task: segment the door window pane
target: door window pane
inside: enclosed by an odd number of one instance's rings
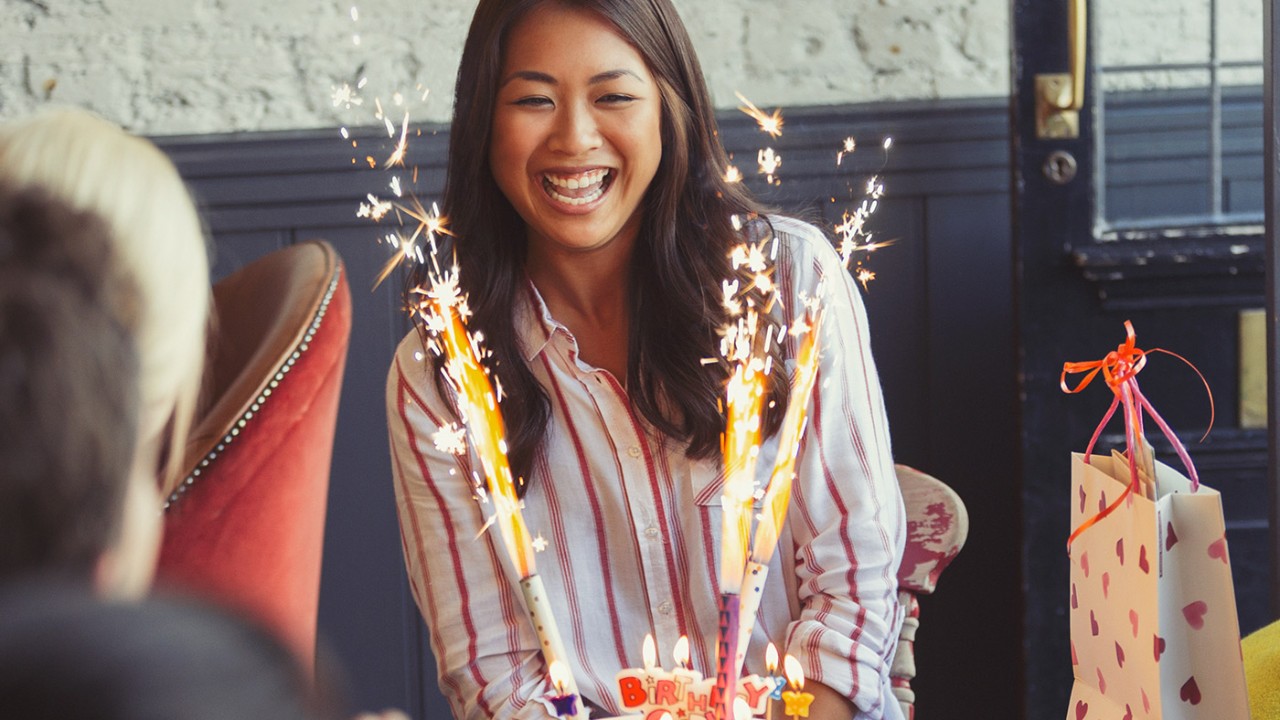
[[[1253,225],[1262,223],[1262,0],[1125,0],[1121,2],[1092,2],[1096,99],[1096,228],[1100,237],[1111,240],[1153,228],[1226,225]]]

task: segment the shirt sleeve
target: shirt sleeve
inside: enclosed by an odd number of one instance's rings
[[[437,391],[430,359],[424,358],[416,332],[403,341],[387,377],[386,396],[393,479],[404,555],[413,596],[429,628],[440,690],[450,703],[454,717],[462,719],[496,718],[525,720],[553,718],[543,699],[549,689],[545,665],[533,630],[525,620],[521,595],[506,557],[485,527],[486,513],[472,488],[472,463],[467,455],[452,455],[437,448],[432,436],[454,419],[447,404]]]
[[[820,329],[820,359],[806,435],[798,457],[790,524],[794,546],[799,617],[788,626],[787,651],[801,661],[808,679],[820,682],[853,700],[861,718],[900,718],[900,707],[891,692],[889,673],[902,621],[896,578],[905,542],[905,511],[894,468],[883,398],[871,354],[866,314],[859,290],[828,241],[817,229],[803,224],[791,244],[792,308],[799,307],[800,293],[818,297],[826,313]]]

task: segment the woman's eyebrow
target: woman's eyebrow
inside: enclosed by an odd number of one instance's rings
[[[558,85],[559,81],[554,77],[546,73],[530,70],[521,70],[512,73],[502,80],[499,87],[503,87],[516,79],[553,85]],[[634,71],[626,69],[615,69],[598,73],[588,79],[588,84],[593,85],[627,76],[644,83],[643,78]]]

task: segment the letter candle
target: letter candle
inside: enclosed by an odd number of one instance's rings
[[[784,712],[788,718],[809,718],[809,707],[815,697],[811,694],[802,691],[806,680],[799,662],[789,654],[784,657],[784,670],[790,689],[781,693],[785,706]]]
[[[806,318],[792,323],[791,334],[804,334],[798,352],[796,367],[787,408],[780,428],[778,449],[774,465],[763,501],[763,511],[752,542],[751,556],[746,568],[740,603],[737,649],[737,667],[741,668],[746,655],[769,570],[768,565],[775,553],[781,529],[786,520],[794,476],[794,467],[807,417],[807,408],[815,380],[819,355],[818,331],[822,318],[821,310],[809,309]]]
[[[689,644],[686,636],[677,641],[672,653],[675,665],[669,673],[657,663],[657,648],[652,635],[647,635],[642,648],[643,668],[626,668],[617,673],[618,697],[625,714],[635,720],[657,720],[664,711],[684,720],[719,720],[724,717],[719,714],[712,699],[715,680],[692,669],[689,663]],[[777,699],[785,681],[779,677],[762,677],[754,674],[740,677],[735,692],[726,698],[726,703],[732,703],[737,720],[769,716],[771,699]],[[776,649],[771,667],[776,667]]]
[[[775,645],[771,641],[766,648],[766,669],[769,679],[775,684],[774,689],[770,694],[769,700],[766,705],[765,720],[772,720],[773,701],[780,699],[784,684],[776,674],[778,668],[779,656]]]
[[[673,659],[675,663],[672,673],[677,685],[677,694],[681,697],[691,690],[694,686],[703,680],[702,674],[691,669],[689,643],[687,636],[682,635],[675,645],[673,652]]]

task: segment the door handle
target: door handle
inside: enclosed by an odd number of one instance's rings
[[[1070,139],[1079,137],[1079,113],[1083,109],[1085,78],[1087,58],[1088,16],[1088,0],[1067,0],[1068,24],[1068,73],[1036,74],[1037,137],[1041,139]]]

